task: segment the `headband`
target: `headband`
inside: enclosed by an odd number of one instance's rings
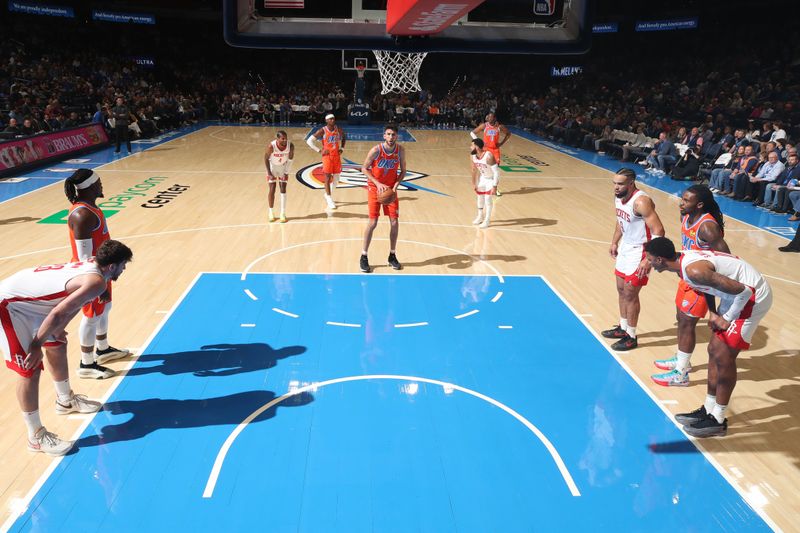
[[[100,179],[97,173],[92,172],[88,178],[79,183],[76,183],[75,186],[77,189],[82,190],[87,188],[91,186]]]

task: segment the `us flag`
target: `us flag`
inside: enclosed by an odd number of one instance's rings
[[[264,0],[264,8],[271,9],[304,9],[304,0]]]

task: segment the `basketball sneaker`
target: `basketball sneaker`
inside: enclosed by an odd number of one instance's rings
[[[327,208],[331,210],[335,210],[337,207],[335,203],[332,198],[333,197],[327,196],[325,197]]]
[[[106,379],[114,376],[116,371],[100,365],[97,362],[87,365],[81,362],[77,373],[79,377],[89,379]]]
[[[628,336],[630,335],[625,334],[627,335],[616,342],[617,343],[612,344],[611,349],[617,351],[626,351],[634,349],[638,347],[638,343],[637,338]]]
[[[480,225],[483,220],[484,216],[483,217],[483,213],[481,210],[472,223],[474,225]]]
[[[689,380],[688,373],[683,373],[676,370],[672,370],[665,373],[651,375],[651,379],[657,384],[664,386],[689,386]]]
[[[716,418],[711,414],[707,414],[706,417],[690,425],[685,426],[684,429],[689,435],[701,438],[716,436],[725,436],[727,433],[727,419],[724,419],[722,423],[718,422]]]
[[[89,400],[85,395],[73,393],[72,397],[66,405],[57,400],[56,401],[56,414],[65,414],[74,413],[87,414],[94,413],[100,410],[103,405],[99,402]]]
[[[395,270],[399,270],[403,269],[401,264],[396,257],[395,253],[390,253],[387,260],[389,265]]]
[[[271,223],[276,221],[277,220],[275,216],[272,214],[269,215],[268,221]]]
[[[687,413],[681,413],[675,415],[675,420],[684,426],[687,426],[695,423],[705,418],[708,414],[703,404],[701,407],[691,412]]]
[[[100,349],[96,350],[96,357],[95,359],[97,364],[102,365],[108,362],[128,357],[131,355],[131,351],[124,349],[120,349],[110,346],[106,349]]]
[[[60,439],[56,434],[47,431],[45,427],[41,427],[35,434],[32,441],[28,438],[28,450],[34,452],[41,452],[51,456],[63,456],[72,449],[74,442]]]
[[[658,368],[664,370],[675,370],[677,363],[677,356],[673,356],[672,358],[667,359],[655,360],[653,365]],[[685,370],[685,372],[689,372],[693,369],[690,363]]]
[[[362,254],[360,257],[360,268],[361,272],[367,273],[371,273],[371,268],[369,264],[367,255]]]
[[[601,332],[601,335],[606,338],[621,339],[628,336],[626,331],[619,325],[616,325],[615,327]]]
[[[280,222],[282,223],[286,223],[287,222],[287,218],[285,214],[281,214],[280,218]]]

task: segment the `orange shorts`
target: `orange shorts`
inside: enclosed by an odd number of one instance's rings
[[[395,219],[399,217],[399,195],[392,204],[384,205],[380,203],[377,198],[377,188],[371,187],[367,187],[368,195],[369,219],[375,219],[379,218],[382,207],[383,214]]]
[[[705,317],[708,311],[708,305],[705,296],[701,293],[697,292],[688,285],[682,278],[679,283],[675,298],[675,302],[678,309],[684,314],[691,317],[700,318]]]
[[[82,309],[85,316],[89,318],[102,315],[105,309],[107,303],[111,302],[112,288],[112,281],[107,281],[107,291],[108,295],[107,301],[101,302],[99,297],[84,305]]]
[[[341,158],[339,153],[327,155],[322,157],[323,173],[326,174],[340,174],[342,171],[342,167]]]

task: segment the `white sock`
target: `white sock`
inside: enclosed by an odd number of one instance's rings
[[[68,379],[64,381],[55,381],[54,384],[56,390],[57,396],[59,402],[65,404],[70,402],[72,397],[72,392],[70,384]]]
[[[490,219],[493,206],[493,200],[491,195],[486,195],[485,200],[485,214],[484,223],[488,223]]]
[[[727,409],[728,405],[721,405],[716,402],[711,413],[721,425],[725,419],[725,413]]]
[[[98,350],[106,350],[109,348],[109,344],[107,338],[108,337],[101,339],[96,339],[96,346]]]
[[[636,339],[636,328],[635,326],[631,326],[629,325],[626,329],[627,334],[632,338]]]
[[[619,325],[621,329],[627,332],[628,326],[628,322],[626,318],[620,318]]]
[[[269,209],[269,218],[274,218],[274,214],[273,209],[271,206]]]
[[[286,193],[280,193],[280,209],[281,215],[285,215],[286,199]]]
[[[715,394],[714,396],[707,394],[706,397],[704,404],[705,409],[707,413],[712,413],[713,410],[716,405],[716,398]]]
[[[92,350],[88,352],[83,352],[85,351],[81,350],[81,362],[85,365],[90,365],[94,363],[95,361],[95,353],[93,349]]]
[[[329,202],[332,201],[332,195],[325,193],[324,196],[325,196],[325,200]]]
[[[676,365],[674,369],[684,374],[689,365],[690,360],[692,353],[690,352],[685,352],[678,350],[676,356],[677,360]]]
[[[477,197],[477,207],[480,212],[483,209],[484,205],[484,196],[486,195],[478,194]]]
[[[369,253],[365,250],[362,250],[362,256],[367,256],[368,254]]]
[[[32,412],[24,412],[22,413],[25,424],[27,428],[29,441],[33,439],[36,433],[42,426],[40,418],[39,410],[36,410]]]
[[[389,254],[390,252],[390,254],[394,254],[397,252],[394,250],[390,250]]]

